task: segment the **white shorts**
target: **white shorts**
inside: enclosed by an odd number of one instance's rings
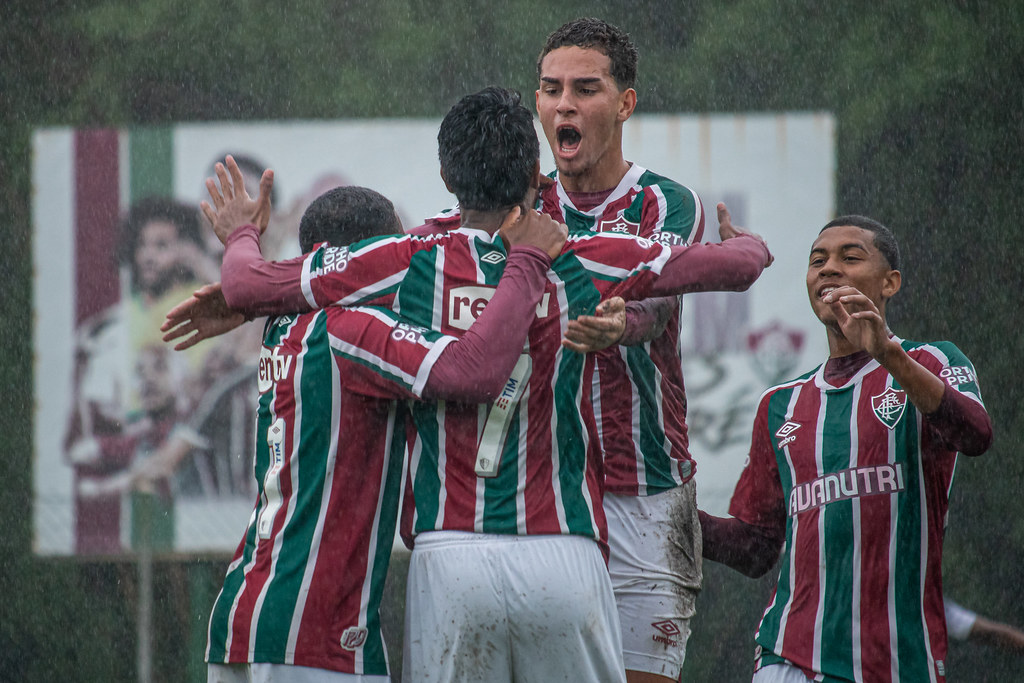
[[[605,495],[604,508],[608,522],[610,554],[608,565],[621,626],[626,670],[647,672],[678,680],[682,669],[696,600],[702,581],[702,551],[700,526],[696,506],[695,483],[691,480],[681,486],[652,496]]]
[[[517,536],[455,532],[429,532],[418,535],[411,555],[407,587],[403,671],[403,682],[416,683],[485,681],[489,683],[579,681],[624,682],[621,642],[610,582],[598,544],[590,538],[566,535]]]
[[[390,676],[350,674],[318,668],[280,664],[261,663],[245,664],[223,664],[209,663],[208,668],[208,683],[390,683]]]
[[[812,680],[800,669],[787,663],[778,663],[765,666],[755,672],[752,678],[752,683],[808,683]]]

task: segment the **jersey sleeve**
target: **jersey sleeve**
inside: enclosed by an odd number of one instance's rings
[[[991,420],[983,404],[976,371],[968,358],[954,344],[947,342],[939,342],[918,347],[912,354],[916,361],[945,382],[943,397],[937,410],[925,416],[930,431],[937,436],[941,443],[968,456],[976,456],[986,452],[991,445],[993,436]]]
[[[731,499],[729,512],[734,517],[749,524],[770,528],[785,527],[785,502],[776,458],[768,426],[768,409],[770,394],[766,394],[760,401],[755,418],[749,455]]]
[[[669,180],[665,179],[645,188],[644,210],[641,216],[640,235],[669,246],[693,244],[702,241],[705,225],[704,208],[699,196],[691,189]]]
[[[315,309],[335,304],[350,306],[364,304],[394,294],[407,273],[410,260],[417,249],[425,245],[424,241],[408,236],[387,236],[366,239],[348,246],[336,247],[322,245],[305,257],[301,275],[301,290],[309,306]]]
[[[645,299],[672,253],[669,247],[643,238],[606,232],[571,234],[566,243],[566,250],[562,253],[573,252],[604,298],[619,296],[627,300]]]
[[[330,346],[335,355],[351,362],[358,369],[346,375],[345,380],[349,388],[357,393],[380,398],[419,398],[422,394],[432,366],[448,344],[454,342],[457,338],[408,323],[390,310],[378,307],[333,308],[327,309]]]

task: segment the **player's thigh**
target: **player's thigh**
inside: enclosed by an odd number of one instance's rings
[[[551,681],[624,681],[624,667],[621,656],[621,640],[610,582],[599,546],[590,538],[567,536],[519,537],[514,553],[507,554],[504,591],[509,612],[509,631],[511,635],[513,668],[516,682]]]
[[[791,665],[782,663],[765,666],[755,672],[752,678],[752,683],[808,683],[809,679],[800,669]]]
[[[622,633],[626,670],[651,673],[677,680],[682,668],[697,596],[702,582],[700,532],[693,481],[657,495],[643,497],[606,494],[605,510],[609,526],[609,567]]]
[[[411,557],[407,582],[405,632],[403,654],[403,680],[418,683],[468,681],[510,681],[510,666],[505,605],[496,578],[493,556],[507,551],[493,548],[494,543],[502,544],[506,540],[489,535],[454,532],[431,532],[418,535]]]

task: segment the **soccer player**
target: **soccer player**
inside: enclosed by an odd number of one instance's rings
[[[591,395],[598,431],[597,448],[605,460],[605,511],[609,527],[609,566],[621,625],[628,682],[678,680],[697,594],[702,583],[700,537],[685,418],[686,406],[678,345],[680,304],[676,296],[628,304],[629,338],[612,335],[622,329],[606,317],[584,316],[568,323],[566,347],[582,352],[599,347]],[[599,19],[579,19],[563,25],[549,36],[537,61],[536,108],[557,167],[540,191],[540,209],[574,231],[629,233],[668,244],[688,244],[702,239],[704,226],[704,207],[694,191],[623,158],[622,127],[636,106],[637,51],[627,33]],[[459,212],[449,210],[410,232],[420,235],[439,234],[459,226]]]
[[[598,351],[592,391],[601,449],[605,459],[605,509],[609,530],[609,565],[622,631],[628,683],[678,681],[682,669],[696,598],[702,583],[700,535],[691,457],[687,447],[686,405],[679,349],[679,300],[673,297],[645,302],[642,311],[656,322],[637,340]],[[667,244],[688,244],[702,240],[705,217],[700,199],[694,191],[625,159],[622,149],[622,129],[636,107],[637,49],[624,31],[599,19],[580,19],[563,25],[548,37],[537,61],[536,109],[556,164],[555,184],[541,190],[542,211],[567,224],[571,231],[610,231],[634,234]]]
[[[826,224],[811,247],[806,282],[812,310],[825,327],[830,356],[823,365],[792,381],[768,389],[761,398],[755,418],[750,454],[729,506],[732,519],[701,515],[706,556],[755,577],[768,571],[782,551],[779,579],[755,637],[758,648],[753,681],[760,683],[827,681],[945,681],[946,636],[941,579],[943,528],[957,452],[978,457],[990,447],[992,434],[973,364],[950,342],[921,343],[902,340],[889,331],[885,318],[887,303],[901,289],[899,250],[891,230],[870,218],[844,215]]]
[[[723,244],[671,247],[621,234],[572,234],[549,270],[547,286],[529,330],[527,347],[509,380],[518,388],[489,406],[443,402],[411,406],[418,434],[410,450],[409,474],[415,506],[411,526],[415,541],[408,579],[404,676],[411,681],[624,680],[620,636],[610,583],[601,552],[606,533],[602,504],[603,471],[594,436],[589,396],[590,368],[586,357],[560,346],[567,321],[611,295],[638,298],[710,289],[746,289],[772,259],[761,238],[731,227],[722,227]],[[439,236],[394,238],[356,244],[346,250],[320,249],[300,261],[264,263],[258,251],[259,229],[225,216],[232,200],[209,209],[219,235],[226,241],[223,291],[234,308],[294,310],[391,296],[394,308],[417,323],[457,334],[485,305],[508,257],[496,228],[510,207],[523,206],[539,185],[539,145],[530,113],[512,91],[491,87],[462,99],[446,115],[438,135],[442,176],[461,204],[461,228]],[[524,223],[554,223],[550,218],[525,210]],[[258,212],[259,200],[234,213]]]
[[[509,264],[488,308],[460,340],[412,325],[385,308],[336,308],[268,319],[259,364],[256,458],[257,503],[211,614],[207,655],[210,682],[272,681],[276,682],[389,681],[378,612],[395,530],[405,442],[404,403],[390,398],[447,398],[478,402],[498,397],[526,339],[526,331],[542,291],[550,255],[536,246],[545,245],[557,255],[562,237],[558,230],[525,235],[512,224],[505,233],[518,245],[509,252]],[[360,238],[402,232],[391,201],[366,188],[340,187],[323,194],[307,208],[299,227],[303,252],[324,241],[338,248]],[[168,332],[168,341],[194,330],[187,325]],[[178,316],[196,315],[195,303],[178,310]],[[387,380],[363,369],[363,365],[374,365]]]

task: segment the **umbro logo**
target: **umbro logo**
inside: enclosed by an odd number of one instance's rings
[[[498,251],[491,251],[481,257],[481,261],[492,264],[496,264],[506,260],[505,255]]]
[[[661,632],[652,636],[652,640],[662,644],[670,648],[678,647],[680,641],[681,631],[677,624],[670,620],[666,620],[652,623],[651,626]]]
[[[794,432],[802,426],[797,422],[787,421],[776,431],[775,435],[779,440],[777,447],[781,449],[796,439]]]

